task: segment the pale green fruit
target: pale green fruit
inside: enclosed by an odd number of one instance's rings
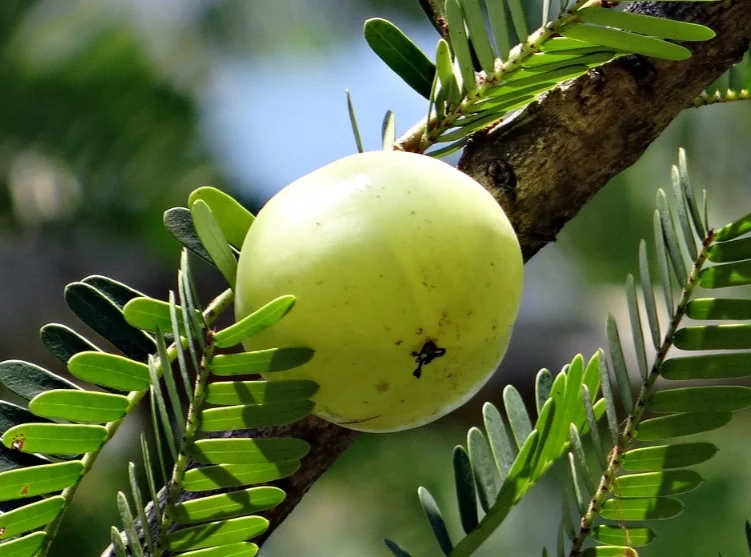
[[[455,409],[475,394],[494,372],[505,353],[522,294],[523,264],[519,244],[505,213],[489,193],[469,177],[449,165],[423,155],[386,151],[360,154],[341,159],[298,180],[279,192],[260,212],[244,241],[239,262],[236,292],[236,316],[238,320],[280,295],[293,294],[297,300],[293,310],[281,321],[245,343],[247,350],[305,345],[316,350],[312,361],[292,371],[268,374],[267,379],[311,379],[321,385],[315,399],[317,415],[345,427],[370,432],[402,430],[426,424]]]

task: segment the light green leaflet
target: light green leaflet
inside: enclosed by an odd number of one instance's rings
[[[97,425],[27,423],[12,427],[4,433],[2,440],[7,447],[31,453],[40,453],[56,455],[78,455],[98,449],[102,444],[107,436],[107,430],[103,426]]]
[[[318,386],[314,381],[298,380],[282,380],[273,382],[261,381],[224,381],[208,383],[204,400],[209,404],[224,405],[255,404],[262,404],[280,402],[293,402],[310,399],[318,390]]]
[[[61,511],[65,503],[65,498],[59,496],[55,496],[24,506],[18,508],[0,515],[0,540],[11,538],[43,526],[55,519]],[[4,545],[0,547],[0,555],[3,555]]]
[[[182,486],[187,491],[203,491],[223,488],[240,487],[248,485],[266,483],[290,476],[300,468],[301,464],[299,460],[295,460],[256,464],[222,464],[210,466],[204,466],[186,471]]]
[[[191,214],[196,231],[204,247],[230,286],[234,289],[237,271],[237,261],[227,241],[221,228],[207,203],[200,199],[196,199],[190,207]]]
[[[36,532],[21,538],[4,543],[1,547],[0,552],[0,556],[5,557],[33,557],[41,547],[48,535],[44,532]]]
[[[711,29],[702,25],[662,18],[604,8],[591,7],[578,10],[576,16],[584,22],[613,27],[626,31],[667,39],[683,41],[706,41],[714,38],[715,34]]]
[[[688,443],[637,448],[626,452],[622,458],[622,467],[627,470],[636,471],[644,471],[686,467],[707,461],[717,453],[718,449],[715,445],[707,442]]]
[[[592,537],[600,543],[622,546],[639,547],[649,544],[655,538],[655,534],[653,530],[649,528],[623,528],[619,526],[607,525],[599,525],[593,529]]]
[[[269,521],[259,516],[249,516],[216,522],[212,522],[176,531],[169,534],[167,538],[167,547],[173,551],[182,551],[205,548],[244,541],[262,533],[268,528]]]
[[[179,523],[185,524],[237,517],[269,509],[281,503],[285,497],[285,492],[277,487],[269,486],[262,486],[196,499],[176,505],[173,510],[175,520]]]
[[[234,354],[220,354],[213,357],[210,363],[211,372],[218,376],[231,376],[268,373],[280,371],[284,371],[298,367],[306,363],[312,359],[314,353],[312,349],[300,347],[298,348],[279,348]]]
[[[214,341],[218,347],[223,348],[231,347],[239,344],[248,338],[257,334],[278,322],[291,310],[295,302],[295,297],[291,295],[283,295],[273,300],[254,312],[228,327],[214,334]]]
[[[570,24],[562,28],[560,32],[564,37],[581,40],[620,50],[624,50],[647,56],[676,61],[685,60],[690,57],[690,51],[684,47],[663,40],[609,28],[580,24]]]
[[[309,449],[309,444],[300,439],[292,438],[263,438],[259,439],[207,439],[196,441],[193,447],[192,456],[196,461],[207,464],[259,464],[263,463],[287,461],[301,458],[306,455]]]
[[[751,353],[729,353],[684,357],[678,357],[667,360],[662,366],[661,374],[665,379],[674,380],[697,379],[724,379],[751,376]]]
[[[250,542],[240,542],[220,546],[192,551],[180,554],[180,557],[254,557],[258,552],[258,546]]]
[[[228,242],[236,247],[241,248],[247,233],[256,218],[236,200],[227,194],[213,187],[202,187],[193,191],[189,196],[188,207],[192,207],[195,202],[200,199],[208,205]]]
[[[715,386],[689,387],[663,390],[653,393],[647,401],[647,409],[656,413],[679,412],[692,412],[696,411],[711,412],[737,411],[751,406],[751,387],[728,385],[717,385]]]
[[[641,441],[653,441],[694,434],[716,429],[729,423],[732,417],[732,412],[709,412],[707,413],[688,413],[672,414],[643,421],[637,428],[634,437]]]
[[[170,332],[173,330],[170,312],[170,304],[164,301],[146,297],[139,297],[131,300],[124,306],[123,312],[128,323],[135,327],[146,331],[155,332],[158,330],[165,332]],[[185,336],[185,330],[183,318],[183,310],[180,306],[176,306],[176,315],[180,334]],[[200,321],[200,315],[197,311],[196,314]]]
[[[674,517],[681,513],[685,505],[678,499],[667,497],[651,497],[649,498],[636,498],[610,499],[604,502],[600,513],[601,517],[609,520],[628,521],[640,521],[666,519]]]
[[[38,416],[84,423],[104,423],[116,420],[124,416],[129,404],[127,397],[114,394],[84,391],[62,390],[51,390],[36,396],[29,404],[29,409]]]
[[[266,427],[291,423],[299,420],[310,414],[314,406],[312,401],[303,400],[303,401],[232,406],[220,408],[214,408],[203,410],[200,415],[200,428],[204,431],[210,432],[215,431],[224,431],[234,429],[245,429],[257,427]]]
[[[82,474],[84,469],[83,463],[79,461],[72,461],[29,467],[0,473],[0,501],[5,501],[45,494],[61,490],[74,484]]]
[[[102,386],[124,391],[137,391],[149,387],[149,374],[148,365],[117,355],[100,352],[81,352],[72,357],[68,364],[68,368],[72,375],[82,380]]]
[[[683,469],[684,470],[676,470],[623,475],[618,477],[615,482],[615,491],[619,497],[648,497],[672,495],[676,495],[688,492],[698,487],[704,481],[696,471]]]

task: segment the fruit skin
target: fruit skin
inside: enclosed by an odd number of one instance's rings
[[[295,307],[283,320],[244,343],[247,350],[292,346],[310,346],[317,352],[311,362],[290,371],[267,374],[266,379],[311,379],[319,383],[315,413],[325,419],[351,429],[372,432],[400,431],[429,423],[463,404],[481,388],[497,368],[505,352],[520,303],[523,278],[523,262],[519,244],[506,215],[490,194],[471,178],[443,162],[418,154],[386,151],[351,155],[309,174],[283,189],[260,211],[243,244],[239,261],[236,292],[236,319],[240,319],[279,295],[292,294],[297,298]]]

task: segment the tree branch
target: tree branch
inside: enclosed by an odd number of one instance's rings
[[[614,176],[634,163],[672,120],[699,94],[744,54],[751,38],[751,3],[747,0],[727,0],[716,3],[638,3],[632,11],[703,23],[716,31],[719,36],[710,42],[690,45],[694,56],[687,62],[671,63],[634,56],[618,59],[548,93],[513,119],[474,136],[465,149],[458,167],[489,190],[503,206],[517,231],[526,261],[555,238],[565,224]],[[261,436],[289,435],[307,440],[313,446],[299,473],[281,484],[288,494],[284,503],[265,514],[271,522],[270,529],[258,541],[262,543],[291,512],[311,486],[356,438],[356,433],[311,417],[294,425],[262,431]],[[236,437],[258,436],[259,431],[237,431],[229,434]],[[115,557],[110,546],[102,556]]]

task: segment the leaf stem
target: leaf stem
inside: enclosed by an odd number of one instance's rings
[[[745,100],[751,100],[751,90],[743,89],[738,91],[730,89],[723,91],[717,91],[713,94],[708,94],[707,92],[703,92],[693,100],[691,107],[699,108],[700,107]]]
[[[36,557],[46,557],[57,532],[69,502],[74,495],[84,476],[89,472],[102,449],[115,434],[124,420],[139,403],[148,392],[149,388],[129,393],[127,410],[123,417],[119,419],[106,424],[107,435],[98,449],[85,454],[81,461],[83,465],[83,471],[77,482],[64,490],[61,494],[66,503],[61,512],[55,520],[49,523],[45,529],[46,537],[44,544]],[[228,289],[212,300],[203,313],[207,325],[213,322],[232,305],[234,298],[232,290]],[[177,356],[177,346],[173,343],[168,349],[168,358],[171,363]],[[181,339],[182,343],[187,344],[187,340]],[[163,372],[159,366],[158,372]]]
[[[209,364],[216,346],[213,331],[208,331],[206,345],[203,351],[194,390],[193,400],[188,411],[185,431],[177,459],[174,465],[172,477],[167,486],[166,503],[162,518],[158,540],[158,548],[155,554],[157,557],[163,553],[163,545],[170,527],[174,522],[170,516],[178,501],[178,497],[181,491],[182,482],[189,460],[188,449],[193,443],[198,433],[199,413],[203,405],[206,393],[206,388],[210,372]]]
[[[574,538],[569,557],[580,557],[585,542],[592,532],[593,524],[599,513],[603,504],[612,491],[617,474],[620,469],[622,455],[627,451],[634,438],[634,433],[641,421],[646,409],[646,402],[652,393],[656,382],[660,375],[660,371],[668,352],[673,345],[675,334],[685,315],[686,306],[690,300],[697,283],[698,275],[707,259],[707,251],[714,238],[714,230],[709,230],[702,242],[701,248],[688,279],[683,287],[682,294],[660,347],[656,354],[649,374],[643,383],[633,409],[622,426],[618,442],[611,450],[607,458],[607,466],[581,520],[578,534]]]

